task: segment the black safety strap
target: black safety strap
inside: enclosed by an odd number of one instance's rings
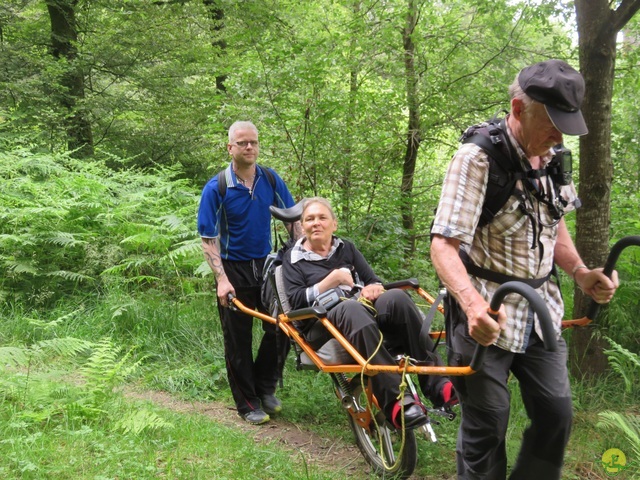
[[[510,281],[519,281],[528,285],[536,289],[543,285],[551,276],[553,272],[553,269],[544,277],[532,279],[513,276],[504,274],[480,267],[474,264],[470,259],[465,251],[460,250],[459,255],[468,273],[476,277],[481,278],[500,284]]]

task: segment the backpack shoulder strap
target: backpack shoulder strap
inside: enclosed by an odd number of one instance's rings
[[[479,225],[481,227],[490,223],[512,194],[518,179],[525,178],[526,174],[519,160],[513,152],[506,134],[504,120],[498,121],[493,118],[490,122],[472,127],[465,132],[461,139],[462,143],[473,143],[482,149],[487,155],[489,159],[489,177]]]
[[[258,165],[258,166],[265,175],[267,179],[274,191],[275,193],[276,185],[276,180],[273,172],[270,168],[266,167],[263,167]]]
[[[217,176],[218,182],[218,190],[223,200],[226,194],[227,186],[226,174],[227,168],[226,168],[218,172]],[[268,181],[272,187],[275,193],[276,185],[276,180],[274,175],[271,169],[259,166],[258,166],[265,175]]]
[[[478,131],[476,131],[473,135],[464,140],[462,143],[473,143],[485,151],[489,158],[497,163],[499,167],[505,171],[509,171],[512,162],[510,158],[506,156],[502,148],[501,148],[488,137]]]
[[[502,170],[509,173],[514,173],[522,170],[520,163],[514,154],[507,138],[505,120],[492,119],[491,121],[483,124],[472,127],[465,132],[461,139],[461,143],[473,143],[480,147],[488,156],[491,160],[495,161]]]
[[[226,174],[225,176],[226,169],[222,169],[217,175],[218,185],[218,190],[223,200],[225,196],[227,188],[226,179]]]

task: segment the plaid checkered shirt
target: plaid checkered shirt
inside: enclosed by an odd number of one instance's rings
[[[513,194],[488,225],[478,227],[488,181],[489,161],[486,153],[473,143],[468,143],[461,146],[454,156],[447,170],[439,203],[431,233],[458,240],[471,261],[477,266],[514,277],[533,279],[547,276],[552,269],[558,227],[548,206],[529,195],[524,203],[524,212],[518,198]],[[531,329],[527,321],[529,311],[528,302],[519,295],[508,295],[504,302],[508,323],[495,344],[506,351],[520,353],[525,351]],[[564,309],[560,288],[553,277],[536,290],[546,302],[559,336]],[[470,276],[471,282],[488,302],[499,285],[489,280]],[[565,213],[573,210],[579,206],[574,183],[560,188],[559,194],[567,203]],[[531,168],[528,159],[509,130],[508,137],[526,167]],[[527,212],[539,214],[540,224],[536,225]],[[542,335],[537,318],[534,319],[535,329],[541,339]],[[550,161],[553,151],[543,159],[543,167]],[[539,185],[546,193],[550,187],[546,181]],[[522,180],[515,186],[523,191]]]

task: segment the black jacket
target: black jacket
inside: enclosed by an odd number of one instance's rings
[[[311,287],[322,280],[333,270],[346,267],[352,271],[352,275],[356,275],[363,286],[375,283],[381,283],[380,279],[375,273],[364,257],[351,242],[343,240],[331,258],[315,261],[299,260],[295,263],[291,264],[291,256],[294,251],[295,247],[286,252],[283,263],[283,274],[286,291],[292,310],[311,306],[307,298],[307,288]]]

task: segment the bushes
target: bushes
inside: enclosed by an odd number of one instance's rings
[[[79,161],[65,154],[38,153],[15,144],[0,154],[0,294],[4,300],[25,302],[33,306],[48,306],[63,296],[74,293],[99,292],[113,284],[127,286],[132,284],[158,287],[170,292],[187,288],[193,291],[194,272],[203,263],[199,239],[195,230],[195,218],[199,194],[184,180],[177,179],[178,170],[163,167],[151,173],[127,169],[115,172],[99,161]]]

